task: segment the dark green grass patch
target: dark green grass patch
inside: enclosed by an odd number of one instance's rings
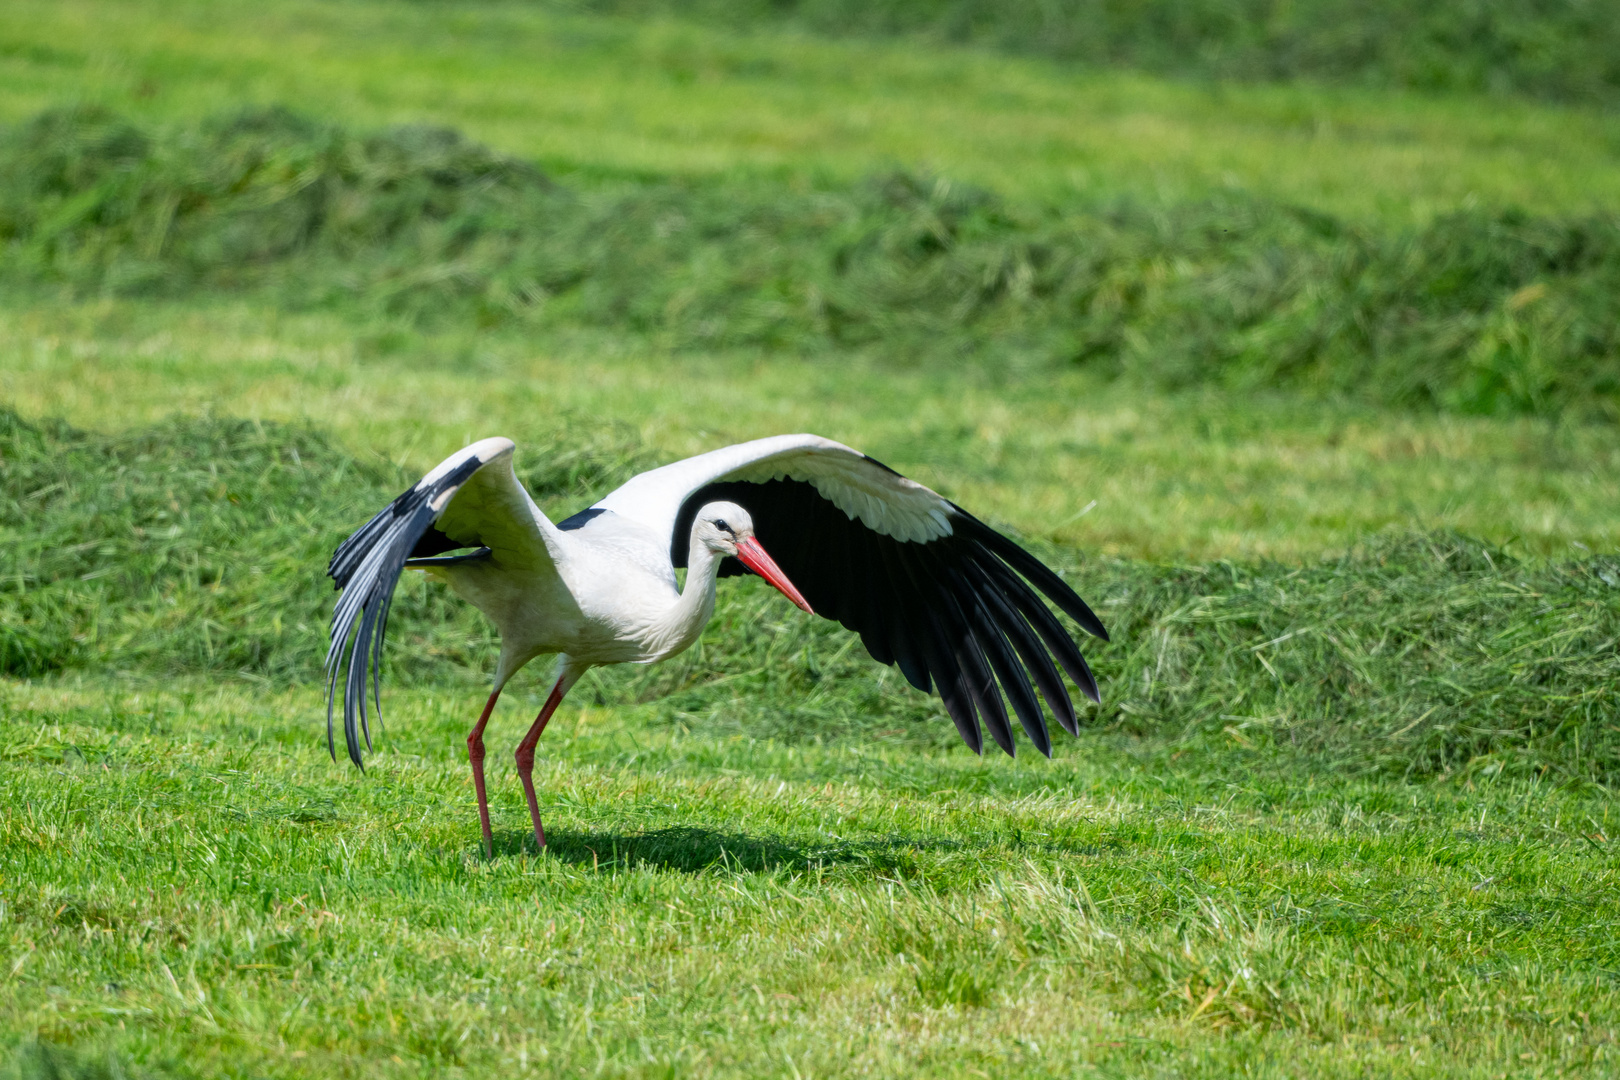
[[[575,0],[566,6],[644,17],[656,13],[711,19],[729,26],[779,22],[830,35],[910,35],[923,42],[968,43],[1073,62],[1138,68],[1173,76],[1249,80],[1310,79],[1433,90],[1509,92],[1566,101],[1608,103],[1620,95],[1620,8],[1610,0],[1512,0],[1481,4],[1461,0],[1415,5],[1392,0],[1313,0],[1300,4],[1269,0],[1091,0],[1057,3],[1046,0],[637,0]]]
[[[1173,566],[1108,559],[1035,543],[1093,601],[1114,633],[1112,644],[1087,646],[1105,693],[1088,723],[1195,743],[1230,741],[1262,762],[1302,753],[1333,769],[1418,775],[1544,771],[1608,784],[1620,777],[1620,735],[1615,688],[1620,672],[1620,562],[1611,557],[1524,563],[1505,550],[1455,536],[1393,534],[1321,563]],[[313,430],[220,419],[182,419],[114,436],[97,435],[0,413],[0,635],[7,674],[31,677],[58,670],[236,673],[282,686],[317,680],[332,593],[323,568],[336,541],[413,480],[395,466],[358,459]],[[750,581],[728,582],[716,617],[699,648],[655,668],[595,672],[573,695],[583,705],[655,701],[654,713],[676,727],[784,740],[893,739],[955,745],[939,707],[866,659],[857,638],[822,620],[803,618]],[[394,615],[390,680],[470,687],[494,654],[491,633],[480,617],[444,592],[408,574]],[[596,444],[526,439],[518,469],[544,507],[560,520],[650,461],[633,437],[608,431]]]
[[[1417,230],[1367,231],[1315,212],[1238,197],[1166,208],[1137,203],[1018,209],[985,192],[901,172],[846,189],[800,190],[763,181],[578,181],[568,187],[445,130],[408,128],[360,136],[276,110],[235,115],[191,130],[152,134],[94,109],[50,112],[0,137],[0,241],[13,287],[64,288],[77,295],[190,295],[209,290],[250,290],[281,307],[326,307],[405,325],[447,321],[629,330],[679,351],[743,346],[796,354],[864,353],[903,364],[973,364],[1029,373],[1072,364],[1153,386],[1285,387],[1406,407],[1614,418],[1620,396],[1620,226],[1608,215],[1552,220],[1505,211],[1459,210]]]

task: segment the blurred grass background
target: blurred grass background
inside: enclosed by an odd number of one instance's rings
[[[556,174],[687,176],[739,174],[802,182],[830,176],[849,183],[900,166],[991,189],[1008,198],[1051,203],[1075,194],[1177,201],[1232,189],[1321,211],[1410,224],[1467,204],[1575,214],[1612,207],[1620,181],[1613,151],[1620,136],[1612,110],[1532,103],[1514,95],[1428,94],[1305,78],[1288,84],[1152,78],[1130,71],[1011,57],[976,49],[867,37],[834,42],[773,23],[731,18],[719,26],[660,17],[597,19],[542,3],[247,2],[243,0],[168,0],[154,5],[18,0],[9,6],[0,65],[0,117],[16,122],[71,102],[99,104],[138,120],[189,123],[242,107],[280,105],[365,131],[401,124],[442,124]],[[1362,25],[1380,27],[1386,13],[1368,8]]]
[[[1620,88],[1620,31],[1607,4],[1562,1],[1479,4],[1449,2],[1419,7],[1382,0],[1325,0],[1304,5],[1261,1],[1168,3],[1158,0],[1101,0],[1061,5],[1022,0],[1004,3],[895,0],[856,4],[843,0],[775,0],[749,3],[732,0],[583,0],[571,8],[642,16],[661,14],[695,16],[727,25],[777,24],[838,36],[903,36],[924,42],[966,43],[1093,66],[1133,68],[1173,76],[1247,81],[1322,80],[1383,87],[1491,92],[1561,101],[1610,103]]]
[[[14,1076],[667,1075],[1568,1075],[1611,1070],[1618,1009],[1612,790],[1620,760],[1614,689],[1620,628],[1620,133],[1613,3],[1021,4],[604,0],[584,3],[16,0],[0,11],[0,861],[4,1068]],[[504,768],[493,779],[498,859],[479,859],[460,742],[490,657],[482,619],[413,579],[396,606],[384,750],[364,778],[330,765],[320,745],[317,658],[331,594],[318,570],[344,532],[458,445],[497,432],[519,440],[519,471],[546,511],[564,517],[647,465],[751,436],[810,429],[860,446],[1014,532],[1077,583],[1115,633],[1093,656],[1105,699],[1053,761],[968,760],[936,706],[866,660],[858,642],[730,581],[703,645],[652,672],[593,672],[542,744],[549,855],[524,854],[525,811]],[[514,731],[539,702],[524,682],[496,719]]]
[[[640,335],[675,353],[738,348],[938,366],[991,365],[998,371],[1037,376],[1067,366],[1156,390],[1208,383],[1239,389],[1294,389],[1400,407],[1615,419],[1620,381],[1620,225],[1612,217],[1539,218],[1512,211],[1457,211],[1422,228],[1369,232],[1314,211],[1231,197],[1162,209],[1128,201],[1022,214],[990,193],[900,171],[846,189],[791,192],[757,183],[615,184],[577,192],[443,128],[405,127],[362,138],[279,109],[236,113],[159,142],[112,113],[83,109],[45,113],[15,130],[0,150],[0,228],[10,237],[9,277],[82,295],[163,296],[250,289],[281,310],[328,308],[410,325],[516,322],[542,331],[578,327]]]

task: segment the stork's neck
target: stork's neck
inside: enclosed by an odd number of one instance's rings
[[[652,629],[652,640],[648,643],[659,659],[681,652],[695,642],[713,614],[720,557],[694,537],[689,547],[687,575],[683,589],[678,599]]]

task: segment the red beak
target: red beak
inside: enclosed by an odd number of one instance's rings
[[[763,578],[805,612],[814,614],[813,609],[755,538],[750,537],[737,541],[737,557],[743,564]]]

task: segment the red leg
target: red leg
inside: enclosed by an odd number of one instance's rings
[[[538,847],[543,849],[546,841],[539,813],[532,775],[536,745],[546,725],[573,681],[566,672],[558,680],[529,731],[518,746],[515,753],[516,765],[524,787]]]
[[[498,687],[490,696],[476,724],[467,737],[468,754],[472,768],[483,839],[487,857],[493,858],[493,839],[487,798],[483,765],[485,757],[485,749],[482,736],[485,727],[493,711],[501,691]]]

